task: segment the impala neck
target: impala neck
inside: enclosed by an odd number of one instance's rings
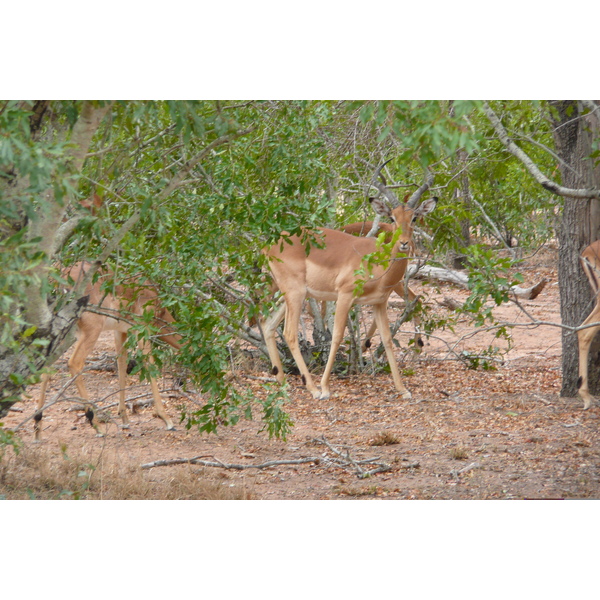
[[[411,254],[412,246],[412,242],[406,243],[399,240],[394,245],[390,254],[389,265],[385,270],[381,278],[386,282],[391,281],[393,285],[403,278],[407,267],[408,262],[407,259]]]

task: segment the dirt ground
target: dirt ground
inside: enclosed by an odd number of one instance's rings
[[[22,425],[17,432],[24,444],[21,455],[44,452],[47,460],[64,461],[66,456],[84,451],[94,465],[93,476],[100,480],[93,493],[87,487],[80,497],[113,498],[111,490],[102,486],[104,473],[117,468],[128,477],[135,473],[147,483],[147,497],[162,497],[152,487],[166,486],[183,470],[192,478],[205,480],[234,497],[256,499],[547,499],[600,497],[600,409],[597,405],[584,413],[581,400],[560,398],[560,329],[556,327],[514,328],[512,348],[494,370],[470,369],[449,354],[486,347],[492,333],[463,339],[473,329],[464,321],[455,332],[442,330],[427,340],[421,355],[405,349],[410,327],[404,326],[397,353],[412,400],[398,399],[388,374],[332,379],[332,397],[325,401],[313,401],[296,376],[289,377],[292,400],[287,407],[295,426],[286,441],[270,439],[257,422],[244,421],[209,435],[178,425],[175,431],[166,431],[148,406],[132,417],[129,431],[109,423],[105,438],[97,438],[79,411],[70,410],[71,404],[58,404],[45,411],[43,444],[33,444],[32,420]],[[521,303],[534,318],[560,322],[554,252],[545,250],[520,268],[528,286],[547,276],[549,284],[537,299]],[[416,282],[411,285],[441,316],[449,310],[438,303],[446,296],[461,302],[468,292],[449,285],[433,285]],[[91,369],[86,374],[87,386],[97,399],[117,390],[116,373]],[[4,426],[16,428],[33,413],[38,386],[30,388],[30,397],[5,419]],[[165,392],[167,410],[176,422],[180,406],[202,398]],[[259,386],[260,378],[269,376],[267,363],[251,371],[237,370],[235,374],[243,384]],[[496,309],[496,315],[512,323],[527,323],[527,317],[513,304]],[[249,467],[273,461],[280,463],[266,468],[228,469],[184,462],[194,457],[212,464],[224,463]],[[105,332],[91,360],[113,354],[112,335]],[[67,381],[66,355],[58,363],[59,373],[52,379],[51,395]],[[175,461],[169,466],[140,467],[155,461]],[[160,383],[165,391],[176,387],[167,376]],[[128,391],[129,396],[147,392],[144,385]],[[8,450],[3,461],[16,460]],[[390,318],[398,311],[392,302]]]

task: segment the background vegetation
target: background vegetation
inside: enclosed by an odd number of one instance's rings
[[[140,366],[142,378],[172,358],[185,372],[189,382],[201,391],[207,404],[197,412],[185,416],[187,424],[208,431],[258,414],[273,435],[284,435],[290,425],[284,410],[285,390],[266,383],[265,401],[230,384],[227,376],[235,348],[241,341],[261,351],[262,340],[251,319],[271,304],[261,249],[277,240],[283,230],[292,234],[372,218],[366,200],[374,168],[391,157],[386,176],[405,187],[396,189],[399,195],[422,182],[425,168],[436,174],[432,193],[440,197],[439,206],[417,237],[430,264],[465,267],[472,279],[472,300],[464,306],[481,325],[483,302],[490,296],[498,302],[508,299],[505,271],[561,232],[564,190],[543,185],[504,139],[494,117],[544,176],[560,185],[566,168],[557,134],[559,106],[546,102],[520,101],[477,102],[465,101],[88,101],[2,101],[0,111],[0,418],[72,342],[76,319],[83,309],[81,289],[63,295],[58,267],[84,259],[110,266],[120,281],[137,274],[159,284],[161,301],[176,317],[178,330],[184,337],[184,351],[171,358],[165,348],[155,344],[155,365]],[[593,103],[572,103],[568,118],[585,127],[598,109]],[[138,322],[132,331],[130,351],[135,352],[137,340],[155,335],[150,323]],[[580,160],[595,161],[598,141],[593,135],[588,152]]]

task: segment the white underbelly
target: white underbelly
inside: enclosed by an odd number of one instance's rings
[[[308,296],[312,297],[319,301],[337,301],[338,294],[335,292],[316,290],[311,288],[307,288]],[[372,305],[381,303],[388,299],[382,300],[381,294],[373,294],[355,298],[353,304],[358,305]]]
[[[333,292],[324,291],[313,289],[308,286],[307,291],[308,296],[312,297],[320,301],[337,301],[337,293]]]

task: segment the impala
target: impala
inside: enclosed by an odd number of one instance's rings
[[[104,314],[87,311],[83,313],[77,324],[77,341],[72,355],[68,362],[68,367],[72,376],[80,375],[75,380],[79,395],[84,402],[86,417],[99,436],[101,436],[97,423],[96,415],[83,379],[82,372],[87,358],[95,346],[102,331],[113,330],[116,348],[119,386],[119,404],[118,413],[122,420],[123,428],[128,428],[129,422],[125,400],[125,395],[127,359],[124,347],[128,329],[132,326],[127,320],[129,316],[142,316],[146,310],[154,312],[153,325],[166,329],[165,333],[161,333],[159,338],[179,351],[181,336],[175,333],[173,328],[174,318],[168,310],[160,306],[157,293],[152,286],[142,284],[138,279],[132,286],[116,285],[110,294],[102,290],[102,283],[113,276],[109,273],[104,272],[96,283],[89,285],[84,292],[89,296],[89,306],[93,305]],[[151,376],[150,380],[156,413],[164,422],[168,431],[174,429],[174,425],[165,410],[156,380]],[[34,429],[37,442],[41,439],[42,408],[45,402],[49,376],[45,375],[42,379],[41,391],[37,406]],[[62,272],[65,278],[70,277],[74,282],[83,277],[88,264],[81,262]],[[142,346],[143,354],[148,354],[150,347],[147,343]]]
[[[600,321],[600,304],[599,300],[600,284],[599,280],[600,272],[600,239],[588,246],[582,253],[580,259],[582,267],[588,279],[594,295],[594,306],[591,312],[582,324],[582,327],[592,323]],[[588,374],[588,359],[590,346],[594,338],[600,329],[600,325],[597,325],[578,330],[579,362],[579,375],[578,382],[579,394],[584,402],[584,410],[590,409],[593,401],[593,398],[589,391]]]
[[[387,303],[389,295],[403,279],[412,242],[413,224],[416,219],[429,213],[435,208],[437,198],[430,199],[417,206],[422,195],[431,185],[432,176],[412,195],[406,205],[401,204],[387,185],[381,171],[387,161],[376,170],[373,185],[379,189],[380,195],[369,200],[378,215],[390,217],[393,221],[392,230],[395,241],[387,264],[370,264],[368,258],[379,249],[377,240],[371,237],[357,237],[341,231],[324,228],[316,233],[316,245],[306,246],[298,236],[287,236],[265,251],[274,280],[284,298],[284,304],[267,318],[260,321],[274,373],[281,384],[284,379],[283,368],[275,340],[275,331],[285,317],[284,336],[308,390],[316,400],[330,398],[329,380],[336,354],[341,343],[350,308],[355,304],[373,305],[376,325],[380,332],[396,390],[407,400],[411,395],[402,382],[393,352],[392,339],[387,314]],[[308,295],[320,301],[336,301],[336,310],[330,351],[319,389],[314,383],[300,351],[298,340],[298,326],[303,303]]]

